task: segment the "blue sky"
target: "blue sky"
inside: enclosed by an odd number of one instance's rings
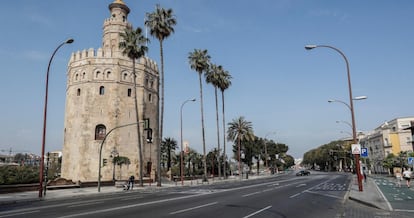
[[[414,77],[414,30],[412,26],[414,18],[414,2],[409,0],[394,1],[378,0],[357,1],[287,0],[230,1],[216,0],[143,1],[123,0],[131,9],[128,19],[135,27],[143,27],[145,13],[153,11],[158,2],[163,7],[173,9],[177,19],[175,33],[165,41],[165,125],[164,136],[180,140],[180,106],[185,100],[196,97],[198,101],[185,104],[183,120],[184,139],[189,141],[191,147],[202,153],[198,76],[188,65],[188,53],[196,49],[207,49],[214,63],[222,65],[233,76],[232,85],[226,92],[226,117],[228,122],[240,116],[252,122],[255,135],[268,138],[289,145],[289,155],[299,158],[307,151],[320,145],[349,136],[350,126],[334,122],[340,120],[350,122],[350,112],[344,104],[327,102],[330,98],[349,102],[345,62],[341,56],[331,49],[319,48],[309,51],[303,49],[306,44],[332,45],[343,51],[349,60],[353,92],[354,96],[367,95],[368,100],[354,102],[358,131],[372,130],[386,121],[399,117],[414,116],[414,103],[411,96]],[[0,10],[1,29],[0,40],[0,65],[2,70],[0,84],[0,150],[40,153],[42,131],[45,78],[49,58],[54,49],[67,38],[73,37],[75,42],[60,49],[52,63],[49,82],[49,98],[46,151],[62,150],[67,63],[72,52],[101,46],[103,21],[110,16],[108,6],[114,0],[73,0],[69,1],[41,0],[3,1]],[[207,151],[216,146],[216,134],[214,90],[210,85],[203,85]],[[159,63],[159,43],[151,37],[148,56]]]

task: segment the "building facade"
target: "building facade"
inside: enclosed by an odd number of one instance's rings
[[[139,179],[139,164],[138,141],[141,140],[143,159],[143,176],[154,177],[157,164],[156,154],[158,141],[158,109],[159,77],[157,64],[147,57],[140,58],[135,64],[136,78],[133,74],[133,64],[131,59],[123,55],[118,43],[123,39],[119,36],[128,28],[133,28],[132,24],[128,22],[129,7],[121,0],[116,0],[109,5],[109,18],[105,19],[103,26],[102,48],[79,51],[73,53],[68,64],[64,134],[64,139],[62,163],[62,177],[74,181],[93,182],[98,180],[98,171],[101,166],[101,180],[105,181],[114,179],[123,180],[132,175]],[[137,131],[134,98],[135,89],[137,90],[139,126],[141,138],[138,140]],[[146,141],[148,127],[152,129],[152,144]],[[115,164],[114,159],[122,156],[124,161],[121,165]],[[101,162],[106,164],[99,166],[100,148],[102,146]],[[136,82],[136,87],[134,87],[134,78]]]
[[[361,146],[368,149],[369,157],[372,171],[381,173],[388,171],[383,166],[383,161],[389,154],[393,154],[398,156],[400,152],[413,152],[412,141],[412,137],[411,132],[409,128],[411,126],[411,122],[414,121],[414,117],[405,117],[401,118],[396,118],[385,123],[378,127],[373,131],[365,136],[360,141]]]

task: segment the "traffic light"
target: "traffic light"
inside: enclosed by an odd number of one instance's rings
[[[103,167],[107,165],[107,159],[105,157],[103,160],[103,166],[102,164]]]
[[[151,128],[147,128],[146,131],[147,131],[147,135],[146,139],[148,143],[152,143],[152,129]]]

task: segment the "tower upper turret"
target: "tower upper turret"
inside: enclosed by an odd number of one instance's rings
[[[110,14],[110,18],[108,18],[104,21],[103,32],[103,45],[102,47],[105,53],[110,52],[112,56],[116,55],[119,51],[119,41],[120,37],[119,35],[125,31],[125,28],[132,28],[132,25],[128,22],[127,18],[130,11],[129,7],[121,0],[116,0],[109,5]]]

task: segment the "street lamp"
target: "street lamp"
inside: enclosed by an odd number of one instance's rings
[[[343,58],[346,64],[347,74],[348,83],[349,95],[349,106],[348,104],[351,114],[352,122],[352,126],[353,144],[357,144],[356,128],[354,110],[353,103],[352,90],[350,73],[349,64],[348,60],[343,52],[337,48],[327,45],[306,45],[304,49],[309,50],[320,47],[328,48],[334,50],[340,54]],[[359,191],[363,191],[362,182],[362,176],[360,171],[359,154],[355,154],[356,168],[358,183]]]
[[[45,146],[46,130],[47,112],[48,92],[48,84],[50,67],[54,56],[59,49],[65,44],[70,44],[74,42],[74,39],[70,38],[64,42],[59,45],[54,51],[49,61],[46,75],[45,94],[44,110],[43,129],[42,140],[41,157],[39,177],[39,198],[43,197],[42,193],[43,189],[44,172],[44,160]]]
[[[114,147],[111,152],[111,156],[113,159],[113,181],[115,184],[115,167],[116,163],[115,162],[115,158],[119,156],[119,153],[115,147]]]
[[[182,127],[183,123],[182,119],[183,111],[183,107],[187,102],[192,101],[196,101],[196,99],[194,97],[193,99],[189,99],[183,102],[180,109],[180,129],[181,145],[180,160],[181,160],[180,164],[181,178],[181,183],[183,187],[184,182],[184,178],[183,159],[183,132]]]
[[[268,157],[267,144],[266,140],[268,135],[272,134],[276,134],[276,132],[270,132],[269,134],[268,132],[265,136],[265,159],[266,167],[269,168],[268,163]]]

